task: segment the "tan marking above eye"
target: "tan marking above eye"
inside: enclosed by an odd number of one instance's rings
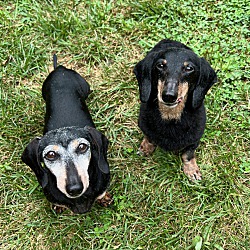
[[[73,140],[72,143],[74,147],[77,147],[79,143],[78,140]]]
[[[55,152],[59,151],[59,146],[58,145],[54,145],[52,148],[52,151],[56,151]]]

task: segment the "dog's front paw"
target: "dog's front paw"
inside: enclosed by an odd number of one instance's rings
[[[142,142],[138,151],[138,154],[143,156],[147,156],[151,154],[155,151],[156,147],[153,143],[149,142],[148,138],[146,137],[145,136]]]
[[[199,169],[191,169],[191,168],[186,166],[185,164],[183,168],[185,175],[186,173],[186,175],[191,181],[202,180],[202,175]]]
[[[97,198],[96,201],[99,205],[103,207],[107,207],[110,206],[113,202],[113,198],[111,194],[107,192],[105,192],[105,193]]]
[[[64,212],[66,209],[67,211],[67,207],[59,205],[53,204],[52,203],[52,208],[56,214],[60,214]]]
[[[187,177],[192,181],[200,180],[202,179],[202,175],[197,164],[196,165],[196,161],[195,158],[194,158],[189,161],[184,162],[183,170]]]

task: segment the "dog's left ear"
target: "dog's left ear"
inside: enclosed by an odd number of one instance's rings
[[[147,55],[145,58],[138,63],[136,65],[133,72],[136,76],[138,82],[139,88],[140,98],[141,102],[145,103],[149,100],[151,92],[151,74],[153,62],[152,58],[149,58]]]
[[[217,83],[217,76],[215,72],[207,61],[203,58],[201,58],[200,65],[200,76],[197,84],[193,92],[192,106],[195,110],[196,109],[201,106],[207,92],[216,81]]]
[[[91,138],[93,151],[92,150],[93,157],[97,164],[99,169],[105,174],[107,174],[110,172],[109,167],[107,160],[108,140],[103,134],[94,128],[92,127],[87,126],[83,128],[85,129],[83,130],[87,131]]]

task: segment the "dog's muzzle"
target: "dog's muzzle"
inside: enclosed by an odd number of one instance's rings
[[[172,106],[176,106],[178,103],[178,83],[174,81],[170,81],[166,83],[165,84],[165,85],[162,92],[162,100],[165,104],[166,105],[172,107]]]
[[[163,93],[162,95],[162,99],[165,105],[172,108],[176,107],[179,103],[183,101],[183,97],[179,97],[178,99],[178,95],[174,94],[167,94]]]
[[[68,195],[73,198],[76,198],[82,195],[84,188],[84,186],[77,170],[77,168],[74,163],[74,162],[69,160],[66,169],[67,175],[66,182],[66,186],[65,188]]]
[[[162,96],[162,100],[166,106],[171,107],[169,108],[173,108],[176,107],[181,101],[182,103],[183,97],[178,97],[178,92],[171,92],[163,91]]]

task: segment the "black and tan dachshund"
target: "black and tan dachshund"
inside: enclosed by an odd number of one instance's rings
[[[206,120],[206,114],[203,100],[208,90],[217,80],[216,73],[205,59],[198,56],[188,47],[180,42],[164,39],[157,44],[146,56],[146,57],[135,66],[134,70],[139,86],[140,98],[141,102],[139,118],[139,126],[144,134],[144,138],[140,146],[140,152],[144,155],[148,155],[154,152],[156,145],[167,151],[181,152],[184,165],[183,169],[185,174],[192,180],[200,180],[202,176],[195,158],[195,151],[198,146],[204,131]]]
[[[110,196],[105,193],[108,186],[110,178],[110,172],[107,157],[108,141],[106,137],[96,129],[85,102],[90,90],[89,84],[76,72],[61,66],[57,66],[57,60],[54,54],[54,71],[49,74],[42,87],[42,94],[46,104],[46,109],[44,133],[43,137],[33,139],[26,147],[22,155],[22,160],[34,171],[47,199],[55,205],[56,212],[62,211],[61,206],[69,208],[75,213],[84,213],[90,210],[92,205],[96,199],[101,203],[108,204]]]

